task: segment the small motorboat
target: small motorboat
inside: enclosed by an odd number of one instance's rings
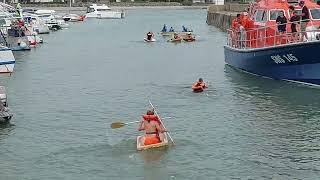
[[[141,140],[141,138],[144,136],[138,136],[137,139],[137,149],[138,151],[150,149],[154,148],[167,147],[169,144],[168,140],[167,133],[164,133],[164,141],[156,144],[146,145],[142,145]]]
[[[70,14],[66,15],[62,17],[64,21],[74,22],[83,21],[84,21],[85,16],[81,16],[76,14]]]
[[[93,4],[87,7],[87,14],[85,16],[86,18],[90,18],[107,19],[120,19],[125,18],[125,13],[122,11],[117,11],[111,10],[108,6],[104,4],[102,5]]]
[[[157,40],[153,38],[149,39],[146,37],[144,39],[145,42],[155,42]]]

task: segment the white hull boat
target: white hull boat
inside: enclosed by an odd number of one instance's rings
[[[107,19],[121,19],[125,17],[125,15],[123,11],[114,11],[110,8],[107,6],[103,4],[103,5],[92,4],[92,5],[88,7],[87,11],[86,18],[90,18]]]
[[[12,50],[7,47],[3,46],[0,46],[0,73],[12,73],[14,68],[15,63],[15,59],[13,55]]]

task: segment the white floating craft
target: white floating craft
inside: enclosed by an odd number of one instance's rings
[[[90,18],[107,19],[120,19],[125,17],[125,15],[123,11],[116,11],[112,10],[107,6],[103,4],[104,5],[102,5],[93,4],[87,8],[87,11],[86,18]]]

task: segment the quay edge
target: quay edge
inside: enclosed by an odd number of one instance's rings
[[[248,6],[248,4],[227,4],[225,5],[212,5],[208,7],[207,14],[207,19],[206,21],[208,25],[212,25],[224,31],[225,31],[230,28],[232,20],[236,17],[236,14],[245,10]]]

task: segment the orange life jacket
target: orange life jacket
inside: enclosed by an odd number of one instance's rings
[[[161,123],[157,115],[149,115],[145,114],[144,116],[143,114],[143,119],[146,121],[150,122],[151,121],[156,121],[160,126],[161,124]],[[160,141],[160,139],[158,130],[156,130],[156,134],[158,139],[159,139],[159,143]]]
[[[150,122],[151,121],[157,121],[160,125],[160,122],[158,118],[158,116],[154,115],[145,115],[147,114],[143,115],[143,119],[146,121]]]
[[[203,88],[206,88],[206,86],[204,82],[199,82],[199,81],[195,83],[194,83],[192,87],[194,89],[201,88],[199,87]]]

